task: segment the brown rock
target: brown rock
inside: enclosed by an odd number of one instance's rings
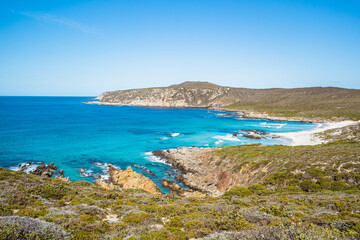
[[[250,134],[244,135],[245,138],[254,139],[261,139],[261,135],[260,135],[256,133],[252,133],[254,134]]]
[[[51,170],[47,169],[45,170],[41,173],[41,177],[46,177],[50,178],[52,176],[53,172]]]
[[[56,165],[52,162],[48,164],[47,168],[52,170],[56,171],[57,169]]]
[[[46,166],[44,163],[39,166],[33,171],[30,173],[32,174],[41,176],[44,171],[45,171],[46,167]]]
[[[124,189],[142,189],[151,193],[156,194],[161,194],[161,192],[157,185],[151,180],[140,173],[134,172],[130,166],[124,171],[115,169],[116,168],[111,167],[109,168],[110,180],[113,184],[119,185]]]
[[[100,179],[98,179],[95,181],[95,185],[106,189],[111,190],[115,189],[117,187],[114,184],[105,182]]]
[[[218,180],[216,185],[219,191],[220,190],[221,192],[225,192],[228,187],[229,187],[231,179],[231,174],[228,172],[220,172],[217,177],[218,177]]]
[[[57,172],[62,176],[64,175],[64,173],[63,169],[61,169]]]
[[[172,191],[176,193],[180,196],[182,195],[183,191],[183,190],[179,185],[174,182],[172,182],[168,179],[164,179],[162,183],[163,186],[168,188]]]

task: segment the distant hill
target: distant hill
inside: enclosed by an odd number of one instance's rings
[[[360,119],[360,90],[329,87],[318,87],[286,89],[277,88],[267,89],[253,89],[224,87],[208,82],[185,82],[180,84],[172,85],[168,87],[122,90],[103,93],[98,98],[100,99],[99,104],[105,104],[139,106],[166,107],[202,107],[223,108],[248,112],[252,116],[262,115],[280,117],[305,118],[330,119]]]
[[[192,81],[187,81],[180,84],[178,84],[170,85],[169,88],[202,88],[215,89],[221,87],[221,86],[208,82]]]

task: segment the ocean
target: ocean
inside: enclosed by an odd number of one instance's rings
[[[129,166],[153,180],[159,185],[163,178],[174,180],[174,176],[178,173],[162,160],[152,156],[151,152],[160,149],[166,149],[187,146],[209,147],[259,143],[270,145],[277,144],[289,144],[289,139],[266,139],[256,140],[244,138],[241,130],[261,130],[269,133],[292,132],[313,129],[318,125],[308,123],[282,122],[254,119],[243,119],[229,112],[194,108],[157,108],[101,105],[85,104],[84,102],[93,100],[93,97],[0,97],[0,166],[16,170],[21,163],[32,162],[32,169],[43,162],[47,164],[53,161],[59,169],[64,169],[64,176],[69,176],[71,180],[85,180],[93,182],[100,175],[102,179],[107,179],[107,164],[123,169]],[[79,174],[84,167],[83,175]],[[234,137],[233,133],[240,134]],[[151,176],[150,171],[156,174]]]

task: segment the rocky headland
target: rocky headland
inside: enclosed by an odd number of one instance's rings
[[[154,151],[153,154],[158,157],[165,159],[175,168],[181,171],[183,173],[177,176],[177,180],[181,181],[190,188],[213,197],[220,196],[228,190],[236,186],[246,186],[253,183],[251,176],[253,175],[246,168],[235,171],[235,163],[231,161],[222,161],[220,157],[213,154],[213,151],[221,148],[210,148],[188,147],[182,147],[180,148]],[[218,164],[220,160],[222,164]]]
[[[321,122],[351,120],[355,120],[360,119],[360,90],[329,87],[324,88],[320,87],[285,89],[278,88],[264,89],[234,88],[221,86],[207,82],[186,82],[179,84],[166,87],[122,90],[104,92],[97,97],[97,101],[87,102],[91,104],[128,106],[163,107],[202,107],[206,108],[236,111],[244,118],[255,118],[284,121]]]

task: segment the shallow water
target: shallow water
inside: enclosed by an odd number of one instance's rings
[[[227,112],[217,111],[210,111],[206,109],[158,108],[94,105],[83,103],[94,99],[89,97],[0,97],[0,166],[15,169],[19,164],[24,162],[47,163],[54,162],[60,168],[64,169],[65,176],[69,176],[71,180],[86,180],[93,181],[97,173],[106,179],[107,164],[111,164],[124,169],[128,166],[132,166],[134,170],[142,173],[158,183],[164,178],[173,179],[175,172],[165,163],[151,155],[151,151],[186,146],[222,146],[254,143],[271,144],[289,144],[287,139],[271,139],[253,140],[242,137],[233,137],[232,133],[241,133],[241,129],[256,129],[271,133],[299,131],[315,128],[316,124],[242,119]],[[85,168],[87,176],[80,175],[80,168]],[[148,171],[152,171],[156,176],[151,176]]]

